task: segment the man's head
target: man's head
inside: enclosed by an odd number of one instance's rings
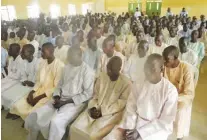
[[[96,30],[96,37],[99,38],[102,36],[102,30],[99,26]]]
[[[29,41],[33,41],[35,37],[35,32],[31,31],[32,32],[28,32],[27,38]]]
[[[4,30],[1,34],[1,40],[7,41],[8,37],[8,33],[5,31]]]
[[[109,61],[107,65],[107,73],[111,80],[112,81],[116,81],[118,79],[120,72],[122,64],[122,61],[120,57],[116,56],[112,57]]]
[[[80,66],[82,63],[82,52],[80,48],[76,47],[70,47],[68,51],[68,62],[72,65],[76,67],[76,66]]]
[[[150,29],[150,35],[151,37],[155,37],[156,35],[156,28],[150,27],[149,31]]]
[[[84,40],[84,34],[83,30],[79,30],[77,33],[78,39],[79,37],[80,42],[83,42]]]
[[[177,28],[174,26],[175,27],[171,27],[169,31],[170,35],[170,37],[174,37],[173,38],[177,35]]]
[[[16,36],[14,32],[10,32],[9,38],[10,37],[11,38],[15,38],[15,36]]]
[[[191,34],[191,40],[194,42],[196,42],[198,38],[199,34],[200,33],[196,30],[193,30]]]
[[[155,84],[159,82],[161,80],[163,71],[163,64],[164,62],[162,56],[158,54],[151,54],[147,59],[144,66],[144,69],[146,80],[153,84]]]
[[[69,26],[68,23],[64,22],[66,23],[63,23],[63,31],[66,32],[69,30]]]
[[[185,37],[181,37],[179,40],[179,48],[181,53],[183,53],[187,52],[186,38]]]
[[[20,49],[21,49],[19,44],[15,43],[14,43],[9,46],[8,55],[14,57],[18,56],[20,53]]]
[[[26,32],[26,29],[24,28],[20,28],[17,34],[17,36],[21,39],[25,36]]]
[[[72,32],[75,33],[77,32],[77,27],[78,26],[74,25],[72,27]]]
[[[88,46],[92,51],[96,51],[97,49],[97,39],[95,35],[92,35],[88,37]]]
[[[156,46],[162,46],[163,40],[163,35],[160,34],[155,37],[155,42]]]
[[[183,7],[182,12],[186,12],[186,9],[184,8]]]
[[[163,54],[163,56],[165,63],[164,63],[166,67],[173,68],[177,67],[177,65],[179,61],[178,59],[179,55],[179,49],[175,46],[172,45],[164,49]]]
[[[137,31],[136,36],[137,42],[139,42],[144,39],[144,32],[142,30],[138,30],[140,31]]]
[[[109,37],[105,39],[102,46],[103,51],[106,55],[110,57],[111,56],[113,55],[114,51],[115,43],[113,38],[109,38]]]
[[[105,24],[104,27],[103,31],[104,29],[104,33],[108,33],[109,25],[110,24]]]
[[[114,34],[115,32],[116,36],[120,36],[121,34],[121,28],[118,26],[117,25],[114,29]]]
[[[184,24],[183,27],[183,31],[186,32],[188,31],[188,28],[187,24]]]
[[[72,40],[72,47],[76,47],[80,48],[80,40],[78,36],[77,35],[73,37]]]
[[[55,44],[56,42],[56,46],[61,47],[62,47],[64,42],[64,38],[61,36],[57,36],[56,39]]]
[[[200,18],[203,23],[205,20],[205,15],[201,15]]]
[[[168,7],[167,12],[171,12],[171,9],[169,8]]]
[[[54,47],[52,43],[46,43],[42,45],[42,58],[45,59],[49,59],[53,57],[54,57]]]
[[[147,52],[149,48],[149,44],[148,41],[144,40],[141,40],[139,44],[137,49],[139,57],[141,58],[146,56]]]
[[[35,49],[33,45],[31,44],[28,44],[24,45],[22,49],[21,54],[22,59],[24,59],[25,61],[25,59],[29,62],[31,62],[33,59],[33,55],[35,51]]]

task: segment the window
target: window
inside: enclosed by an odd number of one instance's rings
[[[69,4],[68,7],[68,11],[69,15],[76,15],[76,6],[73,4]]]
[[[28,19],[29,18],[38,18],[40,13],[39,6],[37,5],[33,5],[31,6],[27,6]]]
[[[82,13],[83,15],[87,14],[88,10],[90,12],[92,12],[93,7],[92,9],[93,5],[93,3],[84,3],[86,4],[82,4]]]
[[[50,6],[50,10],[51,18],[58,18],[60,15],[61,17],[60,6],[55,4],[51,4]]]
[[[159,3],[157,1],[157,10],[159,10]]]
[[[14,6],[10,5],[6,6],[1,6],[1,16],[2,20],[10,21],[14,21],[12,20],[16,19],[16,11]]]

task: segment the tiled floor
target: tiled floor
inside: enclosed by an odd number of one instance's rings
[[[199,80],[193,105],[192,119],[191,126],[190,136],[185,138],[185,140],[207,140],[207,59],[202,66]],[[21,126],[23,122],[21,119],[16,120],[14,121],[5,119],[6,111],[2,111],[1,119],[2,127],[1,125],[2,135],[2,140],[26,140],[26,138],[27,132]],[[39,140],[43,140],[44,139],[40,136]],[[173,137],[172,140],[174,139]]]

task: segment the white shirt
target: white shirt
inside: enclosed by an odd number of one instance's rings
[[[92,51],[92,49],[88,48],[84,51],[83,56],[83,60],[86,64],[90,66],[91,69],[97,70],[100,57],[101,57],[102,53],[100,50],[100,49],[95,50],[97,51]]]
[[[73,99],[73,100],[75,104],[76,105],[80,104],[88,100],[92,97],[94,84],[94,73],[92,69],[86,64],[84,62],[79,66],[75,67],[70,64],[68,64],[64,67],[62,77],[58,84],[58,85],[54,93],[54,95],[60,95],[63,100]]]
[[[139,81],[144,81],[145,77],[144,70],[144,65],[147,59],[147,56],[146,56],[142,58],[139,57],[138,54],[132,54],[129,58],[125,65],[123,73],[129,78],[130,78],[130,80],[134,82]]]
[[[137,18],[141,16],[141,12],[140,11],[136,11],[134,14],[135,17]]]
[[[36,82],[36,75],[38,71],[39,67],[40,59],[39,59],[35,57],[34,57],[32,62],[28,62],[27,60],[24,60],[23,67],[21,74],[21,81],[23,82],[27,80],[28,81],[30,81],[34,83]]]
[[[35,52],[33,56],[36,57],[38,57],[39,45],[39,43],[35,40],[32,41],[28,44],[32,44],[34,46],[35,50]]]
[[[165,40],[167,41],[165,42],[168,46],[173,45],[177,47],[178,47],[178,40],[177,36],[175,37],[171,38],[173,37],[169,37]]]
[[[104,41],[106,37],[102,36],[101,37],[97,39],[97,46],[102,52],[102,47],[103,41]]]
[[[190,49],[187,49],[189,50],[185,53],[182,53],[181,55],[181,52],[179,56],[180,60],[181,60],[186,62],[196,67],[197,67],[198,59],[198,57],[194,51]]]
[[[54,51],[54,56],[60,60],[65,64],[67,63],[68,53],[68,49],[69,51],[70,46],[66,45],[64,45],[61,47],[62,48],[56,47]]]
[[[167,46],[166,44],[162,43],[162,45],[160,46],[152,45],[149,47],[149,51],[147,52],[150,54],[156,53],[162,55],[162,54],[164,50]]]
[[[156,84],[153,84],[147,81],[133,85],[132,94],[130,94],[127,102],[125,114],[124,115],[122,121],[119,126],[120,128],[127,129],[136,129],[140,135],[140,138],[137,140],[167,140],[167,138],[173,131],[173,123],[175,119],[177,111],[177,107],[178,93],[176,87],[168,80],[162,77],[161,81]]]

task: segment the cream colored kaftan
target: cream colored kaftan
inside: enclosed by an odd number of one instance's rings
[[[56,59],[55,58],[51,64],[48,64],[47,60],[43,60],[43,62],[41,62],[41,65],[37,75],[37,81],[34,88],[32,89],[36,92],[33,95],[34,98],[43,94],[47,94],[45,95],[48,96],[42,99],[34,106],[29,105],[27,102],[27,96],[26,96],[14,104],[13,109],[12,107],[10,111],[13,115],[14,114],[21,116],[22,119],[24,119],[34,110],[44,105],[47,101],[51,99],[53,93],[55,88],[57,85],[60,79],[64,65],[60,60]]]
[[[164,50],[167,46],[166,44],[162,43],[162,45],[160,46],[152,45],[149,47],[149,51],[147,52],[150,54],[156,53],[162,55],[162,54]]]
[[[93,99],[89,101],[88,107],[76,120],[72,125],[71,127],[70,136],[70,140],[77,140],[78,136],[79,137],[78,139],[84,139],[83,137],[81,138],[81,134],[80,133],[87,135],[91,139],[95,140],[99,140],[106,136],[121,119],[122,117],[123,111],[125,107],[128,96],[131,92],[131,82],[124,75],[120,75],[117,81],[111,81],[107,74],[102,72],[95,86]],[[96,108],[101,110],[102,116],[101,118],[95,120],[89,116],[88,112],[92,107],[96,107]]]
[[[192,67],[188,64],[184,62],[180,62],[180,64],[175,68],[169,68],[165,67],[164,76],[168,79],[169,79],[172,84],[176,87],[179,94],[178,97],[178,107],[176,120],[175,125],[175,129],[177,134],[177,138],[181,138],[189,135],[190,123],[191,118],[191,114],[192,102],[193,102],[195,89],[194,84],[194,79]]]
[[[169,80],[162,78],[161,81],[156,84],[153,84],[147,81],[136,83],[133,85],[133,89],[131,94],[130,94],[128,99],[124,116],[120,124],[114,128],[112,132],[108,136],[103,139],[106,140],[122,140],[122,135],[116,128],[129,129],[136,129],[141,136],[136,140],[167,140],[168,135],[170,135],[173,131],[173,121],[175,120],[177,107],[177,102],[178,94],[175,86],[171,84]]]

